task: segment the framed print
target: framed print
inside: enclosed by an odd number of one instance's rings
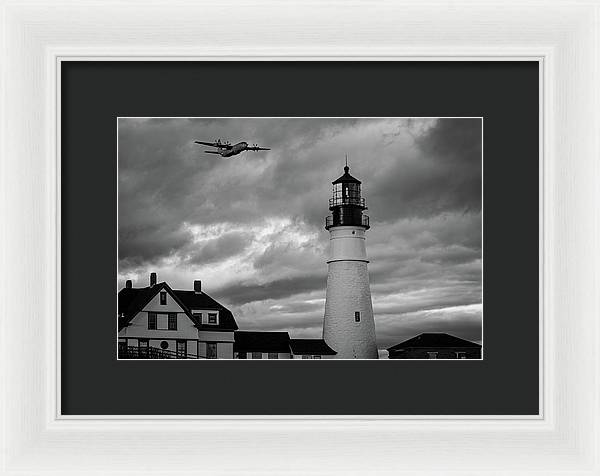
[[[600,422],[598,407],[599,226],[594,210],[598,204],[598,5],[592,3],[482,4],[378,3],[280,5],[276,2],[171,4],[105,3],[70,5],[51,2],[3,5],[2,118],[2,372],[2,474],[90,473],[233,474],[442,474],[449,472],[520,474],[600,474],[597,434]]]

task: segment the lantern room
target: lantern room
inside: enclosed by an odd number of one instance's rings
[[[349,168],[346,164],[344,168],[344,174],[336,180],[332,182],[332,196],[329,200],[329,210],[332,211],[332,215],[326,218],[326,229],[337,226],[359,226],[369,229],[369,217],[363,214],[363,210],[367,209],[364,198],[361,195],[361,181],[357,179],[349,174]]]

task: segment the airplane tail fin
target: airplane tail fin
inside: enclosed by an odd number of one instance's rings
[[[205,153],[212,154],[216,154],[220,155],[220,153],[216,151],[204,151]]]

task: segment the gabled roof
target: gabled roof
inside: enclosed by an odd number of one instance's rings
[[[349,167],[345,165],[344,170],[344,174],[334,181],[333,180],[332,184],[343,183],[354,183],[361,184],[361,181],[357,179],[349,174]]]
[[[118,301],[119,331],[126,327],[129,323],[145,306],[149,302],[157,295],[159,291],[164,290],[172,297],[194,323],[196,326],[197,322],[185,305],[174,293],[172,289],[164,282],[160,282],[153,286],[142,288],[125,288],[120,291],[118,295]]]
[[[267,352],[290,353],[290,340],[288,332],[273,332],[251,331],[236,331],[234,334],[235,338],[234,347],[234,352]]]
[[[428,348],[435,347],[439,348],[450,347],[463,347],[480,348],[481,345],[457,337],[446,333],[423,333],[387,349],[389,351],[395,351],[407,348]]]
[[[300,355],[304,355],[308,354],[313,355],[334,355],[338,353],[332,349],[327,345],[323,339],[290,339],[290,346],[294,354]]]
[[[179,298],[190,311],[197,310],[219,310],[219,324],[199,324],[196,326],[200,329],[217,330],[237,330],[238,328],[237,324],[230,310],[226,308],[205,293],[186,290],[174,290],[175,295]]]
[[[193,291],[188,291],[172,290],[164,281],[153,286],[142,288],[122,288],[118,295],[118,303],[119,331],[123,329],[161,290],[165,290],[177,303],[192,321],[196,327],[200,329],[219,330],[235,330],[238,328],[232,313],[209,296],[202,292],[197,294]],[[219,310],[219,324],[201,324],[191,313],[191,309],[212,309]]]

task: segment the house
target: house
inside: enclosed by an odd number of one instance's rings
[[[336,352],[327,345],[323,339],[290,339],[290,347],[292,354],[292,358],[305,359],[326,359],[335,358]]]
[[[201,290],[201,280],[194,281],[194,290],[174,290],[165,282],[157,283],[156,273],[150,273],[150,286],[142,288],[133,288],[130,280],[126,281],[126,286],[118,293],[118,358],[175,358],[184,359],[191,358],[222,359],[233,358],[234,332],[239,328],[231,312]]]
[[[423,333],[387,349],[389,353],[389,359],[481,359],[481,345],[457,337],[446,333]]]

